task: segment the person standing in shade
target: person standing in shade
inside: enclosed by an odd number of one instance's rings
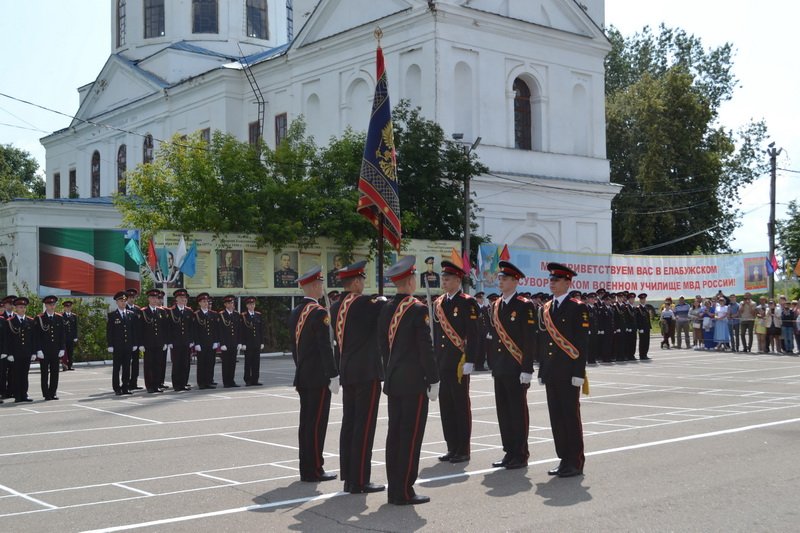
[[[246,311],[242,313],[242,344],[245,355],[244,368],[244,381],[246,386],[260,386],[263,384],[259,382],[260,374],[260,363],[261,351],[264,347],[264,328],[263,319],[261,313],[255,310],[256,301],[256,297],[248,297],[245,299]]]
[[[141,311],[139,307],[134,304],[135,300],[139,292],[134,288],[130,288],[125,290],[127,297],[127,309],[134,321],[133,325],[134,337],[134,342],[137,347],[141,349],[141,336],[142,332],[141,319]],[[140,353],[137,349],[137,353],[132,354],[131,360],[130,381],[127,388],[131,391],[144,389],[138,385],[138,380],[140,373]]]
[[[116,396],[133,394],[128,388],[130,381],[131,356],[138,350],[138,346],[134,344],[134,319],[127,309],[127,296],[125,291],[118,291],[114,297],[117,309],[108,313],[106,333],[107,341],[107,351],[112,354],[113,359],[112,380],[112,386]]]
[[[163,384],[166,361],[167,348],[170,341],[169,334],[170,319],[168,310],[160,306],[164,294],[158,289],[152,289],[147,292],[148,305],[141,309],[142,326],[141,349],[144,353],[144,373],[145,387],[148,393],[158,393],[163,392]]]
[[[324,470],[323,452],[327,429],[332,394],[338,394],[340,385],[332,348],[330,333],[330,320],[327,310],[318,303],[324,292],[321,267],[317,266],[300,276],[297,281],[304,294],[304,298],[292,311],[289,318],[289,327],[292,353],[296,368],[293,385],[300,395],[300,409],[298,438],[299,444],[300,478],[306,482],[322,482],[336,479],[336,474],[328,473]]]
[[[65,331],[64,322],[61,314],[55,312],[55,305],[58,300],[56,296],[51,295],[44,298],[45,311],[37,316],[34,321],[35,335],[38,341],[37,352],[37,357],[39,361],[41,377],[41,389],[45,401],[58,400],[57,393],[59,378],[60,361],[65,351]]]
[[[242,318],[240,313],[236,312],[235,307],[235,297],[232,295],[228,295],[223,298],[224,309],[219,314],[221,326],[220,335],[220,349],[221,357],[223,386],[226,388],[234,388],[239,386],[235,381],[235,371],[238,352],[242,349]]]
[[[6,359],[11,365],[11,380],[13,387],[13,395],[15,403],[30,402],[34,401],[28,395],[30,363],[36,359],[37,337],[33,319],[27,316],[26,311],[30,301],[25,297],[15,297],[13,301],[14,313],[6,320],[5,349],[0,351],[6,353]]]
[[[491,310],[492,370],[496,408],[504,455],[501,460],[493,462],[491,466],[511,469],[526,468],[530,454],[528,445],[529,427],[529,414],[527,395],[533,373],[533,362],[535,358],[538,326],[536,313],[532,304],[516,292],[520,279],[525,277],[524,273],[509,261],[499,261],[498,284],[502,294],[494,303]]]
[[[186,305],[189,297],[187,289],[176,289],[173,294],[176,304],[168,310],[170,321],[170,344],[172,367],[171,377],[173,389],[177,392],[191,390],[189,379],[191,364],[191,352],[194,347],[192,326],[193,318],[193,310]]]
[[[63,302],[63,312],[62,317],[64,322],[65,336],[65,354],[62,360],[62,370],[73,371],[74,349],[78,341],[78,316],[72,312],[73,302],[68,300]]]
[[[548,471],[549,476],[569,477],[583,474],[585,458],[579,398],[586,379],[585,367],[589,325],[587,308],[580,301],[566,297],[573,278],[577,275],[572,269],[557,263],[548,263],[547,268],[550,274],[550,288],[554,298],[543,311],[543,321],[548,339],[546,353],[542,354],[538,376],[540,383],[545,385],[549,415],[556,452],[560,460],[559,466]]]
[[[650,308],[647,303],[647,293],[641,293],[638,295],[639,303],[635,309],[636,313],[636,325],[639,337],[639,360],[650,360],[649,353],[651,326],[651,319]]]
[[[340,471],[345,491],[353,494],[385,491],[385,486],[371,482],[371,461],[383,375],[383,370],[377,347],[377,324],[379,313],[386,301],[384,297],[363,295],[365,280],[366,261],[360,261],[338,269],[339,286],[344,289],[338,301],[332,305],[331,312],[335,337],[334,353],[339,372],[342,391],[342,422],[340,434]]]
[[[422,504],[430,501],[429,497],[416,494],[413,487],[418,475],[420,451],[427,420],[429,401],[437,401],[439,390],[439,374],[432,344],[428,309],[412,295],[417,288],[415,270],[416,256],[410,255],[400,259],[384,273],[397,287],[397,294],[381,309],[378,320],[378,350],[384,365],[384,392],[388,398],[388,431],[386,441],[386,467],[388,483],[388,503],[396,505],[409,505]]]
[[[474,363],[477,358],[478,346],[478,317],[479,311],[476,300],[461,290],[462,280],[465,273],[460,267],[449,261],[441,261],[441,283],[445,292],[433,302],[434,316],[434,347],[439,366],[440,386],[440,415],[445,441],[447,445],[447,453],[438,458],[443,462],[460,463],[470,460],[470,444],[472,428],[472,417],[469,393],[470,375],[474,369]]]
[[[192,326],[195,358],[197,362],[196,369],[196,375],[197,385],[200,390],[214,389],[217,387],[213,385],[213,368],[212,363],[216,356],[215,351],[220,345],[220,321],[218,313],[210,309],[210,294],[203,292],[196,297],[199,309],[192,316],[193,322]]]

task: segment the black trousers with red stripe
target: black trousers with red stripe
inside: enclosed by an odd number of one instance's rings
[[[323,467],[324,463],[323,452],[327,429],[331,400],[331,393],[327,386],[317,388],[307,388],[297,389],[300,396],[300,415],[298,435],[299,447],[300,479],[309,480],[317,479],[324,471]]]
[[[559,381],[546,384],[546,393],[551,426],[557,456],[561,459],[563,464],[582,470],[585,462],[583,437],[579,398],[581,392],[579,387],[572,386],[571,381]]]
[[[342,423],[340,434],[340,476],[343,481],[347,481],[356,486],[362,486],[371,482],[371,461],[376,425],[378,408],[381,394],[381,382],[377,380],[342,386],[342,400],[343,404]]]
[[[413,487],[418,474],[420,451],[426,425],[429,401],[426,394],[388,395],[388,406],[389,424],[386,443],[386,465],[388,484],[388,499],[393,500],[408,500],[416,495]]]
[[[447,452],[457,455],[469,455],[472,425],[471,408],[469,393],[470,375],[463,376],[459,384],[456,372],[441,372],[440,391],[439,399],[440,405],[440,413],[444,437],[447,444]]]
[[[528,439],[529,433],[529,413],[527,401],[527,391],[529,387],[520,383],[519,375],[494,375],[494,386],[497,414],[503,448],[507,458],[527,461],[529,457]]]

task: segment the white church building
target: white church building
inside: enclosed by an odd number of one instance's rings
[[[94,82],[79,88],[80,105],[70,126],[45,137],[48,208],[58,209],[60,198],[101,198],[124,192],[124,171],[154,157],[160,142],[176,134],[221,130],[253,143],[260,133],[267,144],[275,147],[293,119],[304,115],[308,132],[321,144],[347,127],[366,131],[375,81],[375,28],[380,26],[392,103],[407,99],[425,116],[441,125],[447,135],[460,134],[468,145],[480,136],[477,156],[491,171],[473,179],[471,185],[478,207],[478,234],[490,235],[495,243],[543,249],[598,253],[611,253],[611,201],[621,187],[610,183],[605,139],[604,58],[611,47],[603,32],[605,0],[112,0],[111,55]]]

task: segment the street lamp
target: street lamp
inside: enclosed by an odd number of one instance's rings
[[[470,251],[470,195],[470,184],[471,174],[468,170],[464,176],[464,241],[463,246],[464,254],[469,261]],[[475,139],[471,146],[467,147],[463,141],[464,133],[453,133],[452,138],[461,145],[463,151],[468,165],[470,162],[470,154],[481,144],[481,137],[479,136]],[[468,285],[468,275],[464,282],[466,288]]]
[[[766,153],[770,158],[770,216],[768,226],[769,248],[769,261],[772,262],[775,252],[775,242],[776,224],[775,220],[776,198],[776,178],[777,156],[781,154],[783,148],[775,149],[775,142],[771,142],[768,146]],[[770,298],[774,298],[774,270],[769,277],[768,293]]]

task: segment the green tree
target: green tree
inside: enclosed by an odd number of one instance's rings
[[[800,205],[797,200],[792,200],[788,205],[786,218],[777,221],[777,232],[778,248],[781,255],[795,265],[800,257]]]
[[[758,149],[766,134],[764,122],[752,122],[735,132],[718,125],[719,106],[732,97],[736,82],[732,72],[733,64],[731,44],[706,50],[699,38],[662,25],[656,35],[648,28],[627,39],[613,27],[607,32],[613,48],[606,59],[607,152],[611,168],[611,181],[624,187],[612,203],[613,251],[680,255],[701,252],[730,251],[729,241],[741,214],[738,208],[740,188],[765,171],[765,162]]]
[[[45,198],[45,182],[37,173],[39,166],[33,157],[26,151],[14,147],[10,144],[0,145],[0,202],[5,202],[15,198]]]

